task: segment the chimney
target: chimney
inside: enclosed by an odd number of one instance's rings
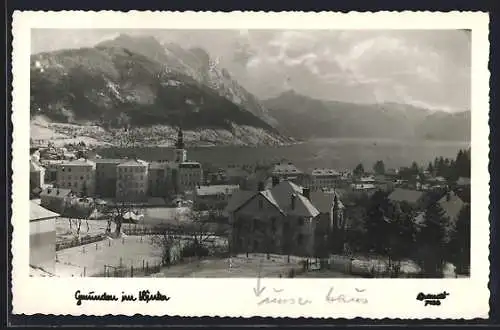
[[[264,188],[264,182],[260,181],[258,183],[258,191],[262,191],[266,190]]]
[[[273,187],[279,184],[280,181],[278,177],[277,176],[273,176],[272,179],[272,185]]]
[[[310,199],[310,188],[303,188],[302,191],[302,195],[308,199]]]
[[[295,204],[296,196],[297,195],[293,194],[291,196],[291,209],[294,210],[295,208]]]

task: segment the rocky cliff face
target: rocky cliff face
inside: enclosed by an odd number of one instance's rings
[[[246,143],[245,141],[279,144],[288,143],[290,139],[282,136],[265,117],[265,111],[254,97],[237,84],[224,70],[217,67],[202,49],[187,50],[175,49],[175,57],[172,44],[168,49],[153,38],[134,38],[122,35],[116,39],[102,43],[92,48],[73,49],[31,55],[31,118],[43,116],[51,122],[100,127],[111,136],[114,129],[146,131],[153,126],[181,126],[186,130],[195,132],[226,132],[221,137],[223,143]],[[147,139],[146,133],[137,135],[139,139]],[[214,135],[212,143],[217,143],[218,135]]]

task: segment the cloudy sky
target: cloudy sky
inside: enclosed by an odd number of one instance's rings
[[[290,89],[302,94],[317,98],[351,102],[372,103],[392,102],[405,103],[432,109],[455,111],[470,109],[471,60],[470,33],[462,30],[430,30],[413,31],[393,30],[389,31],[375,30],[110,30],[101,29],[97,30],[32,30],[32,53],[60,49],[92,46],[101,41],[115,37],[122,33],[133,35],[153,35],[161,42],[174,42],[184,47],[203,47],[246,88],[260,98],[268,98]]]

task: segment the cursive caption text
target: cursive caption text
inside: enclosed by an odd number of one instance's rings
[[[114,294],[109,294],[106,292],[100,293],[96,293],[93,291],[86,293],[82,293],[79,289],[75,293],[74,297],[76,301],[76,305],[81,306],[83,301],[96,301],[125,302],[132,302],[139,301],[148,303],[151,301],[168,301],[172,298],[163,294],[158,291],[154,294],[147,290],[143,290],[139,291],[137,295],[123,292],[118,296]]]

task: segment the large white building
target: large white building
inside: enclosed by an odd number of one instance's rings
[[[93,196],[95,191],[95,174],[96,166],[95,162],[85,159],[78,159],[80,160],[66,161],[57,165],[57,187],[70,189],[75,193],[79,195]]]
[[[139,201],[147,198],[148,184],[148,163],[142,160],[132,159],[134,160],[129,160],[117,165],[116,198],[122,200],[129,200]]]

